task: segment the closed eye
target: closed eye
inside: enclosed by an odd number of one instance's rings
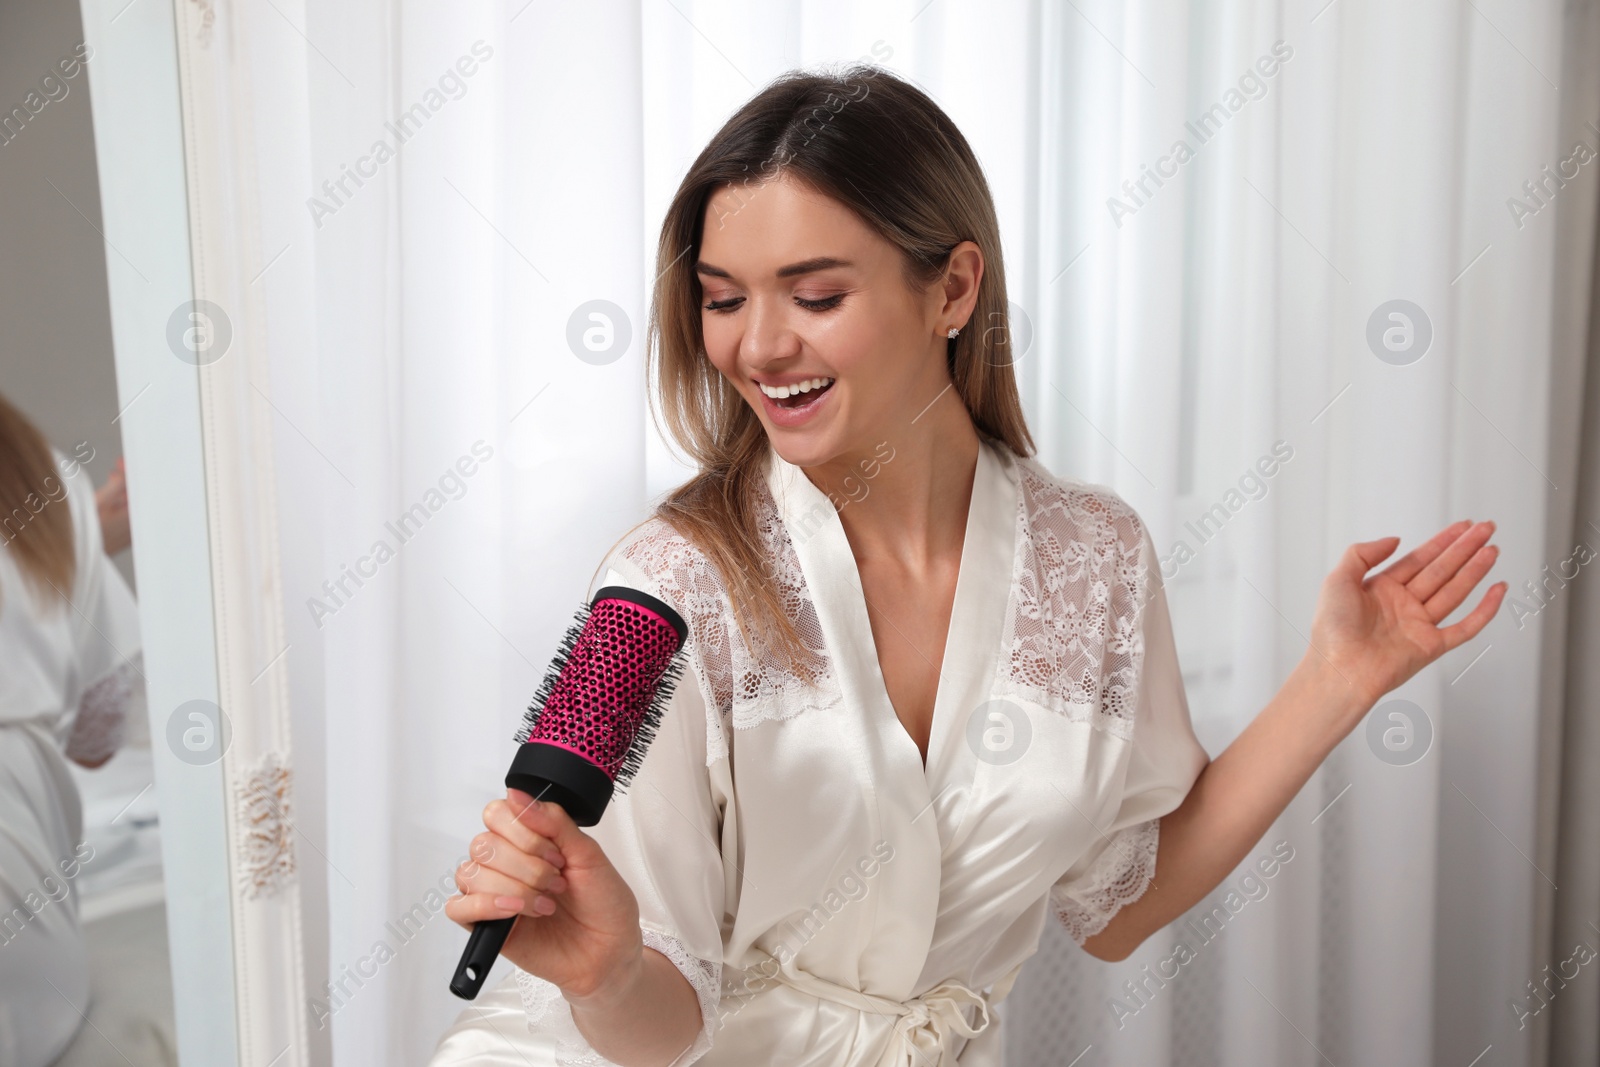
[[[820,312],[830,310],[840,305],[843,299],[844,294],[838,294],[818,300],[810,300],[798,297],[793,298],[797,305],[808,310]],[[745,300],[742,296],[721,301],[714,301],[703,306],[705,310],[715,312],[728,313],[735,309]]]

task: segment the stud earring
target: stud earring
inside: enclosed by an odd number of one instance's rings
[[[954,339],[959,333],[959,327],[950,327],[947,333],[947,338]]]

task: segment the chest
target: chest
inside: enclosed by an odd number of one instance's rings
[[[951,559],[919,574],[890,564],[858,563],[871,633],[885,690],[900,722],[915,743],[926,764],[936,695],[950,628],[960,561]]]

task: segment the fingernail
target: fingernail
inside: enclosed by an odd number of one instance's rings
[[[545,852],[544,857],[551,865],[560,868],[564,868],[564,856],[558,851],[553,849]]]
[[[567,887],[567,883],[564,878],[558,877],[552,879],[549,887],[552,892],[563,892]]]
[[[548,915],[553,913],[556,909],[555,903],[547,897],[541,896],[535,899],[533,906],[533,910],[539,914]]]
[[[497,896],[494,901],[496,907],[506,910],[516,911],[520,911],[523,903],[519,898],[507,896]]]

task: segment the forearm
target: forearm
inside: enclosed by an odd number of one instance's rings
[[[1332,750],[1368,710],[1368,703],[1312,651],[1296,668],[1277,695],[1227,749],[1204,768],[1180,807],[1161,818],[1156,865],[1150,887],[1135,901],[1122,908],[1101,933],[1085,941],[1085,950],[1101,959],[1115,960],[1124,958],[1153,933],[1177,918],[1219,885],[1255,845]]]
[[[703,1023],[698,996],[683,974],[662,954],[646,946],[638,969],[622,987],[584,998],[568,998],[576,1026],[597,1053],[623,1067],[663,1067],[673,1062],[695,1039]]]

